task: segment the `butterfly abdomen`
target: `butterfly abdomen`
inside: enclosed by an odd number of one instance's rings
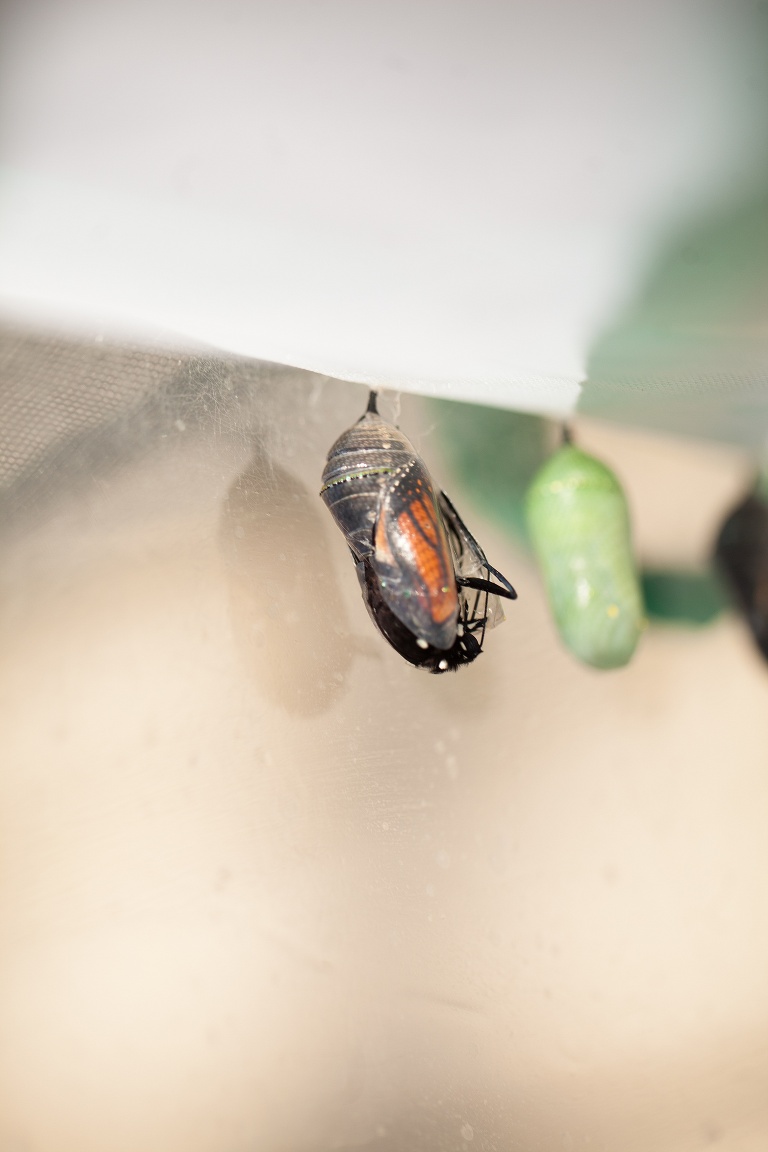
[[[350,545],[358,556],[369,555],[373,548],[373,527],[377,517],[382,494],[392,474],[416,458],[413,448],[399,430],[388,424],[375,412],[367,411],[359,421],[339,437],[330,450],[322,477],[321,496]]]

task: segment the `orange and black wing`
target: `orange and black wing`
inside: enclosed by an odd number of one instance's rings
[[[382,501],[373,536],[374,550],[371,562],[379,581],[382,596],[391,611],[413,634],[418,642],[443,650],[451,648],[455,641],[459,609],[459,601],[453,555],[433,484],[421,461],[415,458],[391,476]]]

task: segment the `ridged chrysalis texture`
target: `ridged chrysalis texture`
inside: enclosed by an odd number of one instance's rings
[[[628,663],[635,650],[644,622],[642,596],[632,554],[629,515],[624,493],[616,477],[603,463],[567,443],[545,463],[531,482],[526,501],[528,527],[560,636],[569,650],[584,663],[599,669],[618,668]]]

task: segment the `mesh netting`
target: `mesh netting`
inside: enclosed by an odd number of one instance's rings
[[[26,516],[58,491],[93,482],[93,477],[143,454],[160,438],[205,424],[219,431],[250,435],[270,404],[263,396],[254,417],[254,399],[266,379],[294,384],[303,394],[311,385],[312,375],[257,361],[127,344],[26,331],[0,325],[0,413],[0,514],[4,523],[22,511]]]

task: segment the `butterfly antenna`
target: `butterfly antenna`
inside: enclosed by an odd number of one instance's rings
[[[371,389],[369,396],[366,413],[372,413],[378,415],[377,402],[377,392]]]

